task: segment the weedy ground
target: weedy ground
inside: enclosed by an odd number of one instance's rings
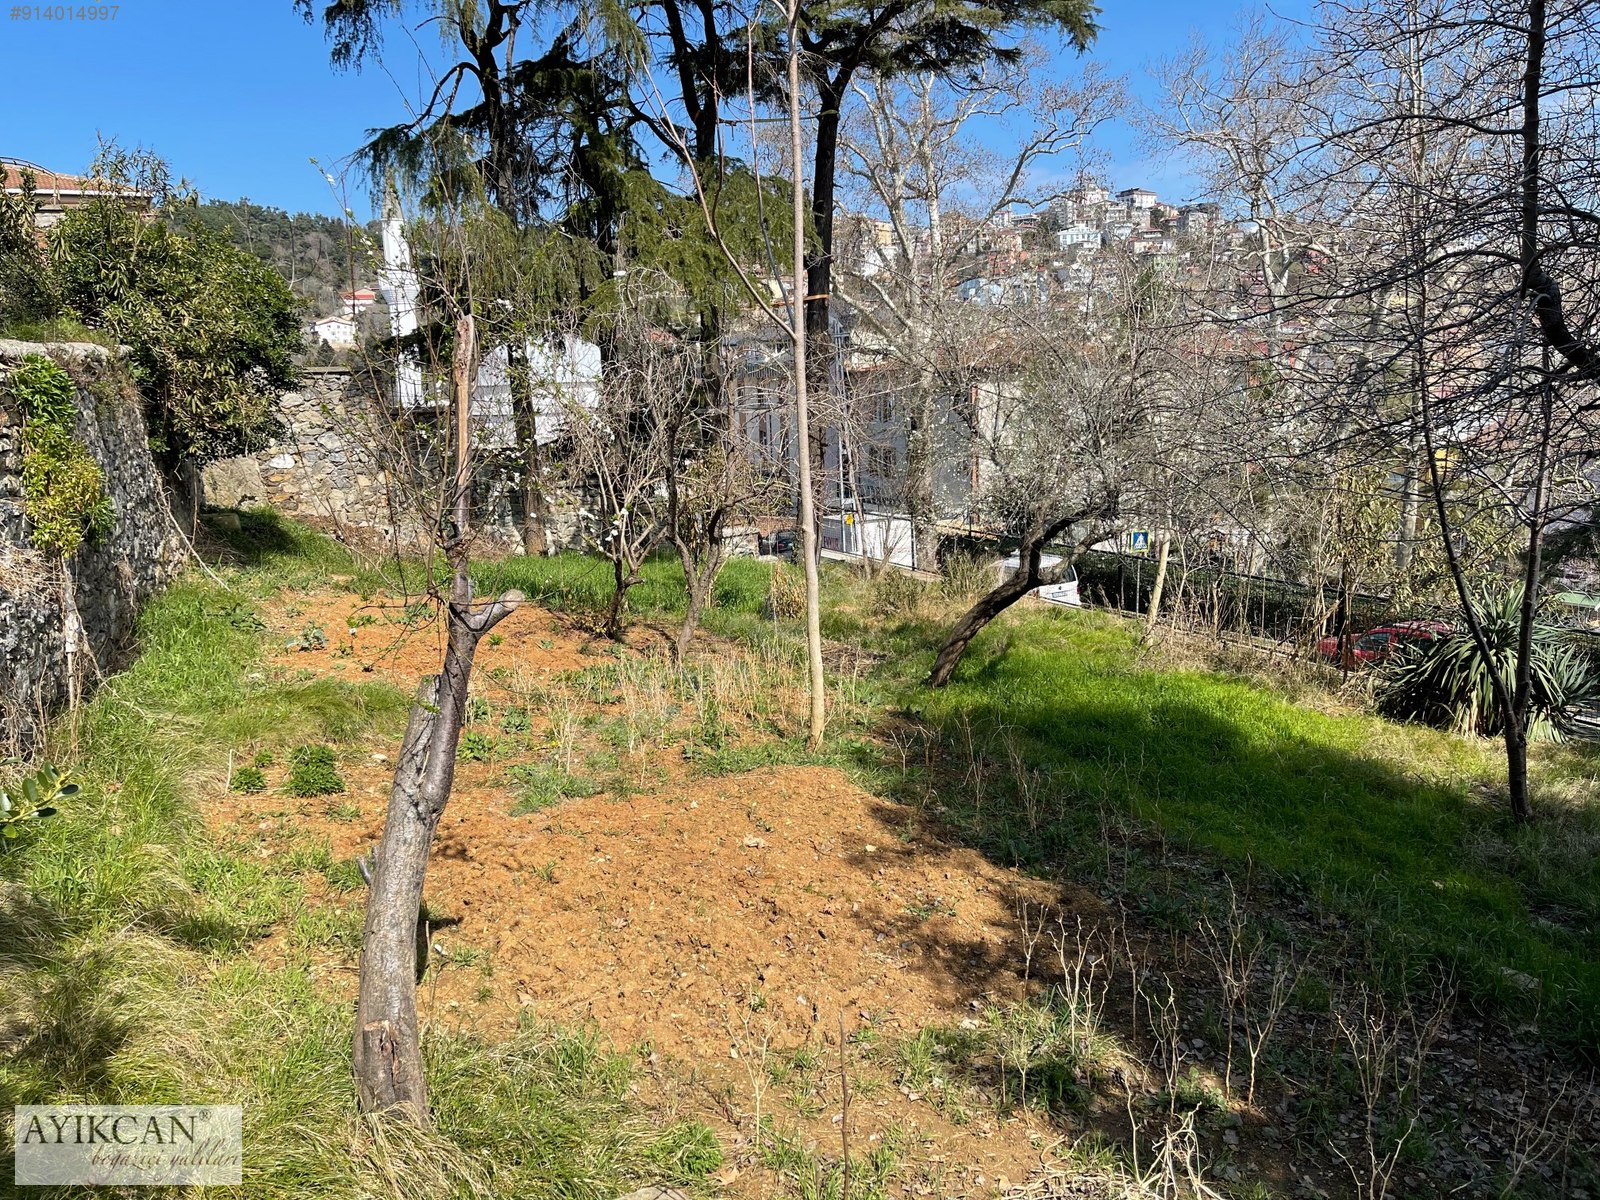
[[[1520,831],[1503,817],[1494,747],[1363,716],[1320,681],[1172,638],[1147,648],[1113,617],[1025,608],[995,625],[944,692],[919,687],[941,629],[975,582],[826,577],[832,719],[825,749],[811,753],[795,734],[801,659],[783,575],[752,561],[729,565],[697,654],[676,666],[665,651],[681,602],[673,564],[651,562],[623,645],[594,636],[610,572],[581,555],[484,563],[479,590],[516,585],[536,601],[485,643],[454,796],[429,878],[433,949],[422,997],[439,1132],[423,1139],[353,1117],[348,1026],[363,895],[352,861],[380,828],[388,765],[416,679],[437,664],[440,628],[415,564],[364,565],[330,541],[264,514],[244,514],[212,577],[192,574],[145,613],[140,660],[59,731],[51,753],[85,784],[72,807],[0,857],[0,1108],[50,1099],[242,1101],[249,1195],[616,1196],[644,1183],[735,1197],[1594,1195],[1599,1113],[1589,1071],[1600,1033],[1595,755],[1581,746],[1540,750],[1540,822]]]

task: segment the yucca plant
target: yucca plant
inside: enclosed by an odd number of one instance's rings
[[[1375,683],[1379,710],[1390,717],[1420,721],[1459,732],[1491,736],[1503,733],[1504,715],[1495,703],[1492,672],[1498,673],[1508,692],[1514,691],[1521,598],[1520,586],[1482,592],[1475,605],[1491,658],[1487,664],[1469,633],[1458,632],[1427,643],[1413,643],[1385,663]],[[1555,741],[1569,733],[1580,705],[1600,693],[1600,681],[1586,656],[1566,640],[1562,628],[1540,620],[1533,626],[1530,699],[1526,733],[1529,741]]]

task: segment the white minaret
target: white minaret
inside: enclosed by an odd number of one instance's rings
[[[379,273],[379,287],[389,308],[391,333],[397,339],[415,333],[418,327],[417,313],[420,288],[412,263],[410,248],[405,236],[397,199],[392,191],[386,197],[382,227],[384,265]],[[420,407],[424,399],[422,372],[414,353],[407,352],[396,363],[395,388],[395,405],[403,411]]]

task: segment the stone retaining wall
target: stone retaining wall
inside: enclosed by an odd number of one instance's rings
[[[306,368],[300,390],[282,395],[276,408],[284,430],[282,437],[256,456],[223,460],[206,466],[201,475],[203,503],[219,507],[269,505],[287,515],[339,532],[348,527],[392,536],[394,521],[390,506],[389,478],[376,449],[391,432],[379,427],[373,400],[362,392],[351,371],[329,368]]]
[[[85,692],[103,675],[124,666],[132,650],[137,615],[144,602],[163,587],[182,564],[185,545],[174,524],[149,445],[140,402],[114,353],[90,343],[34,344],[0,339],[0,744],[7,753],[24,754],[35,748],[47,720],[67,703],[74,684]],[[78,383],[77,437],[100,466],[116,513],[112,530],[102,543],[84,545],[65,568],[30,547],[20,479],[23,455],[21,415],[6,394],[4,378],[11,366],[30,354],[44,354],[61,363]],[[72,636],[72,607],[82,632]]]

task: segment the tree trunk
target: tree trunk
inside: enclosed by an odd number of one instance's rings
[[[1528,761],[1526,734],[1520,719],[1508,719],[1505,726],[1504,739],[1508,773],[1509,806],[1514,820],[1518,825],[1530,823],[1532,817],[1531,802],[1529,794]]]
[[[522,466],[520,486],[522,505],[521,531],[524,553],[528,555],[545,555],[548,551],[548,535],[544,512],[544,499],[541,483],[542,462],[537,440],[536,419],[530,397],[523,397],[513,402],[517,413],[518,438],[522,445]]]
[[[706,604],[708,588],[695,581],[688,586],[685,615],[675,640],[674,649],[675,660],[681,664],[687,656],[697,630]]]
[[[912,519],[915,567],[926,570],[938,570],[939,538],[935,508],[936,418],[937,405],[933,394],[935,385],[931,371],[920,371],[906,419],[907,438],[906,489],[907,508]]]
[[[980,598],[955,624],[938,654],[926,682],[928,687],[941,688],[947,684],[971,641],[997,616],[1040,584],[1036,564],[1032,569],[1020,567],[1016,574]]]
[[[812,272],[820,271],[823,287],[814,297],[806,294],[808,274],[805,263],[805,190],[799,61],[799,0],[787,0],[787,42],[788,118],[792,161],[793,245],[793,300],[790,319],[793,348],[802,545],[805,579],[805,614],[809,693],[808,745],[815,750],[824,738],[826,718],[825,678],[820,633],[820,583],[816,513],[811,466],[807,334],[815,303],[819,306],[824,334],[827,323],[826,281],[829,277],[833,174],[832,157],[837,146],[838,108],[835,100],[830,123],[826,102],[819,122],[817,162],[823,164],[823,125],[831,131],[832,147],[828,150],[825,201],[822,194],[823,180],[817,180],[812,204],[824,221],[818,237],[826,236],[821,255]]]
[[[1043,549],[1071,527],[1111,516],[1117,509],[1117,497],[1113,492],[1098,502],[1042,527],[1036,525],[1023,539],[1018,550],[1019,566],[1017,573],[982,597],[958,620],[938,654],[926,683],[930,687],[943,687],[948,683],[967,647],[982,629],[1007,608],[1037,587],[1059,581],[1086,548],[1105,536],[1105,529],[1089,529],[1062,561],[1047,572],[1041,568]]]
[[[511,592],[483,608],[473,609],[466,535],[470,513],[470,383],[476,337],[470,315],[458,321],[454,392],[457,412],[455,530],[444,547],[453,571],[447,614],[448,641],[441,675],[423,680],[414,703],[396,768],[383,834],[374,858],[358,974],[358,997],[352,1068],[362,1112],[391,1113],[420,1126],[431,1124],[416,1009],[417,927],[432,839],[450,795],[474,655],[480,638],[521,603],[521,593]]]
[[[1168,567],[1170,547],[1170,534],[1164,530],[1159,540],[1156,570],[1148,603],[1144,625],[1143,639],[1148,642],[1153,635],[1159,615],[1162,596]]]
[[[721,534],[710,534],[713,540],[706,550],[705,560],[697,562],[692,546],[688,539],[679,534],[673,539],[679,554],[686,581],[686,611],[674,644],[675,661],[683,662],[689,650],[705,609],[711,601],[717,577],[725,560]],[[720,513],[714,513],[711,518],[712,525],[719,524],[722,518]]]
[[[829,321],[830,310],[835,188],[843,93],[849,84],[846,76],[840,83],[824,85],[819,91],[810,208],[811,225],[815,236],[814,250],[806,265],[805,324],[816,349],[824,350],[831,333]]]
[[[1409,570],[1414,557],[1419,522],[1421,498],[1419,491],[1420,482],[1417,461],[1418,449],[1407,443],[1407,462],[1402,472],[1402,484],[1398,536],[1395,553],[1395,565],[1398,573],[1403,574]]]
[[[614,640],[621,640],[623,630],[622,615],[624,609],[626,592],[631,585],[631,581],[620,558],[613,558],[614,590],[610,603],[604,628],[606,636]]]

